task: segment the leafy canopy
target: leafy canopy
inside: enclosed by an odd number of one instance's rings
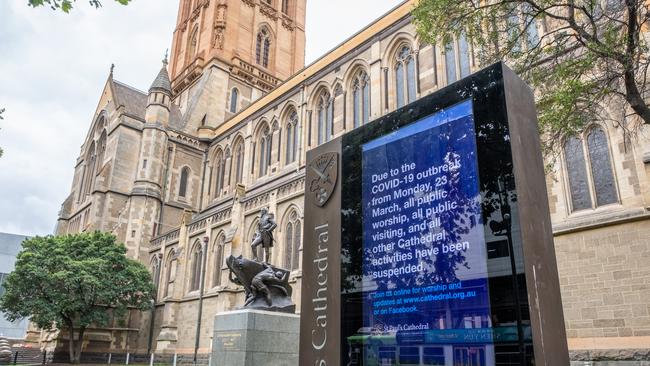
[[[15,269],[7,278],[4,284],[6,291],[0,302],[0,310],[4,311],[9,321],[28,317],[40,327],[46,329],[73,323],[75,327],[86,327],[92,324],[103,326],[108,325],[109,313],[107,308],[111,307],[116,317],[122,317],[129,306],[145,311],[150,308],[154,287],[148,270],[140,263],[126,257],[126,248],[121,244],[116,244],[114,236],[107,233],[95,232],[61,236],[35,237],[24,241],[22,251],[18,254]]]
[[[53,10],[60,10],[67,13],[73,8],[73,4],[77,1],[75,0],[28,0],[31,7],[37,7],[47,5]],[[90,5],[98,8],[102,6],[101,1],[99,0],[88,0]],[[127,5],[131,0],[113,0],[120,4]]]
[[[627,120],[636,122],[636,127],[650,123],[650,109],[645,101],[648,91],[646,80],[649,63],[647,39],[641,34],[647,26],[650,2],[642,0],[420,0],[414,11],[415,22],[420,38],[432,44],[447,45],[462,34],[471,40],[480,64],[486,65],[503,59],[534,88],[537,99],[540,126],[546,137],[546,148],[555,148],[554,143],[581,130],[592,121],[605,119],[602,106],[613,101],[623,101],[624,113],[640,117]],[[609,116],[613,120],[626,120],[620,116]]]

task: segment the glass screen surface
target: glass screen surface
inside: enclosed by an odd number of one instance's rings
[[[480,345],[491,343],[494,335],[490,315],[486,242],[482,219],[476,142],[472,103],[469,99],[362,145],[361,199],[363,248],[361,280],[363,327],[356,335],[363,338],[362,343],[379,342],[377,347],[367,347],[359,363],[367,365],[402,364],[444,365],[446,360],[468,358],[468,365],[490,365],[490,349]]]

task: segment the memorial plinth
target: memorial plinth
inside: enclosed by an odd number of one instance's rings
[[[215,316],[212,358],[217,365],[240,366],[266,365],[283,366],[298,366],[299,326],[299,315],[248,309],[234,311],[219,313]]]

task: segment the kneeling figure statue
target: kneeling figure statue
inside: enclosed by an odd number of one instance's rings
[[[225,260],[230,271],[229,276],[230,281],[244,287],[246,299],[243,308],[256,309],[294,313],[295,305],[291,299],[292,289],[288,282],[290,271],[270,265],[270,249],[273,244],[273,237],[272,232],[277,226],[268,213],[268,209],[263,208],[261,212],[258,229],[251,245],[254,254],[258,245],[262,245],[265,250],[265,256],[264,261],[259,260],[255,254],[253,259],[246,259],[242,255],[235,257],[231,255]]]

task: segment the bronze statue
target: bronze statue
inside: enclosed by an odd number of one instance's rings
[[[246,299],[243,308],[259,309],[294,313],[295,307],[291,299],[292,289],[288,282],[289,274],[288,270],[277,268],[269,264],[252,261],[241,256],[235,257],[231,255],[226,260],[226,264],[230,270],[229,279],[234,283],[244,287]]]
[[[264,262],[266,263],[270,263],[271,249],[273,246],[273,231],[277,226],[276,222],[271,217],[266,208],[262,208],[260,212],[260,216],[256,233],[251,243],[251,247],[253,252],[253,260],[260,261],[257,255],[257,246],[262,245],[265,251]]]
[[[285,269],[275,267],[269,263],[274,240],[273,233],[277,225],[266,208],[261,208],[257,230],[251,243],[253,254],[253,260],[246,259],[241,255],[237,257],[231,255],[225,260],[229,270],[229,278],[231,282],[244,287],[246,297],[243,308],[287,312],[291,313],[295,312],[295,306],[291,299],[292,289],[288,282],[290,271]],[[264,262],[259,260],[256,251],[260,244],[265,251]]]

